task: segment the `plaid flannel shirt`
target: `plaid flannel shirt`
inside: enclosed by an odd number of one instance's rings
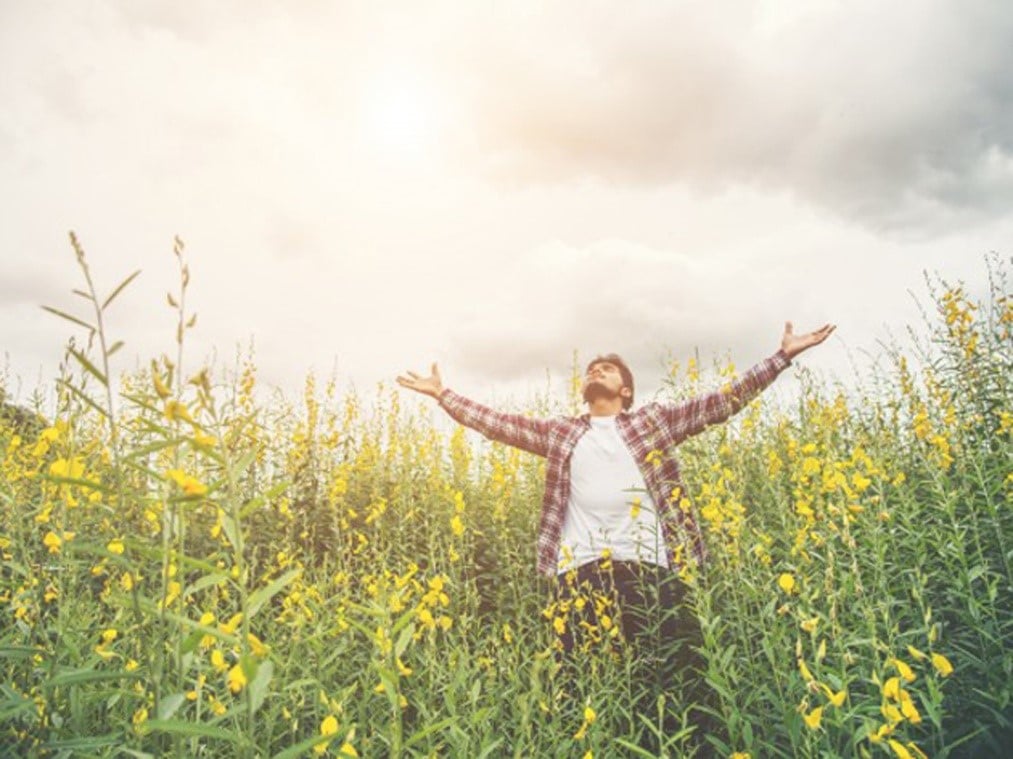
[[[671,564],[678,565],[676,546],[687,546],[697,562],[706,560],[706,548],[699,528],[690,509],[674,449],[682,441],[701,432],[709,426],[723,422],[740,410],[772,382],[791,363],[784,351],[780,351],[754,366],[740,378],[718,390],[680,403],[650,403],[636,410],[617,414],[617,428],[639,468],[658,513]],[[439,403],[453,419],[492,440],[504,443],[546,458],[546,478],[537,543],[537,570],[552,577],[557,571],[557,556],[570,493],[570,456],[577,442],[590,427],[589,414],[576,417],[533,418],[522,415],[498,412],[445,388],[438,397]]]

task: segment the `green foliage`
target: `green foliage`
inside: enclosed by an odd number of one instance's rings
[[[1012,305],[1005,286],[1006,263],[990,258],[991,298],[974,304],[959,286],[929,281],[932,306],[909,351],[887,345],[862,387],[847,393],[800,372],[801,401],[787,412],[759,399],[730,424],[687,443],[680,452],[692,499],[705,527],[711,558],[706,567],[684,569],[702,626],[705,696],[692,701],[686,681],[658,682],[643,676],[644,664],[604,645],[563,669],[555,656],[549,588],[534,572],[534,542],[544,467],[536,458],[496,445],[475,446],[465,434],[443,435],[418,404],[383,389],[371,409],[310,377],[302,399],[258,401],[252,356],[232,381],[213,380],[208,368],[184,375],[184,337],[195,321],[185,308],[189,272],[177,239],[180,287],[167,301],[177,315],[176,350],[137,374],[116,376],[110,363],[121,343],[107,343],[105,313],[136,273],[103,298],[96,296],[80,244],[73,239],[93,313],[87,318],[49,309],[88,334],[87,347],[70,346],[54,420],[0,413],[0,602],[0,753],[30,756],[403,756],[516,757],[748,755],[753,757],[930,755],[955,757],[996,754],[1013,731],[1013,534],[1010,389]],[[695,363],[673,388],[673,398],[700,389]]]

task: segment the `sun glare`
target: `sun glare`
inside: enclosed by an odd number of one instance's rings
[[[367,141],[384,152],[401,158],[422,155],[434,145],[437,136],[439,117],[438,101],[431,89],[421,82],[407,79],[400,81],[378,81],[370,90],[370,94],[364,106],[363,125]]]

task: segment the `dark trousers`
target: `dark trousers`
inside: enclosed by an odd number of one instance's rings
[[[665,696],[665,733],[678,729],[677,715],[692,705],[707,706],[712,700],[703,678],[703,660],[697,650],[702,642],[699,620],[686,602],[687,588],[675,571],[649,563],[599,560],[557,576],[554,625],[558,642],[559,658],[564,670],[581,666],[578,660],[584,652],[605,651],[631,654],[633,663],[631,690],[635,693],[636,711],[655,721],[659,696]],[[693,710],[692,722],[697,726],[697,745],[711,722],[706,714]],[[565,627],[561,632],[556,618],[565,619]]]

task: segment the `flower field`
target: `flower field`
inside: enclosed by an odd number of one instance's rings
[[[177,241],[180,280],[167,299],[179,318],[173,355],[156,357],[141,373],[117,370],[116,295],[95,292],[82,249],[73,240],[85,281],[81,313],[56,312],[73,334],[53,408],[38,414],[5,402],[0,420],[0,755],[52,757],[611,757],[615,756],[826,757],[998,756],[1013,739],[1013,411],[1011,404],[1013,302],[1006,283],[1008,260],[988,258],[991,295],[973,302],[961,286],[928,279],[924,320],[901,345],[883,345],[856,390],[846,392],[796,367],[778,381],[800,385],[799,399],[785,408],[762,396],[727,424],[690,440],[679,449],[690,498],[705,530],[711,560],[684,570],[701,623],[711,728],[696,733],[680,683],[651,684],[631,676],[637,664],[608,641],[585,653],[576,677],[563,675],[554,652],[555,630],[568,621],[535,569],[535,538],[543,475],[541,460],[434,422],[434,404],[382,388],[370,403],[309,378],[301,399],[260,394],[252,357],[230,379],[190,362],[184,346],[196,319],[185,307],[190,271]],[[682,398],[723,381],[692,363],[672,368],[664,397]],[[532,413],[569,411],[541,399]]]

